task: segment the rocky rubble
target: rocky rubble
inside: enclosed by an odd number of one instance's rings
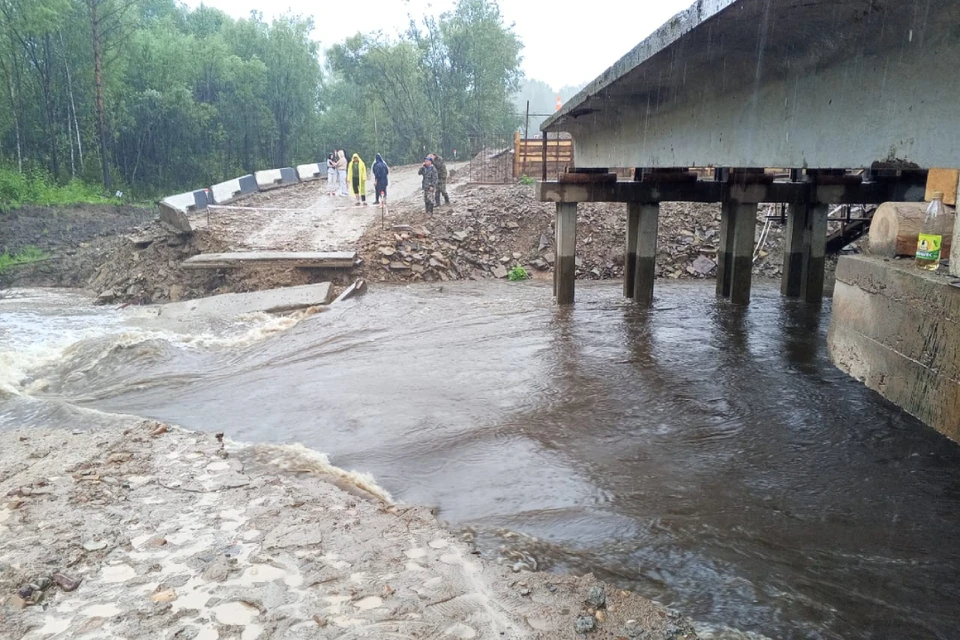
[[[419,203],[401,203],[389,211],[383,229],[378,224],[368,230],[360,244],[364,276],[375,281],[442,281],[460,279],[507,278],[511,267],[522,266],[534,277],[549,277],[556,256],[554,242],[554,206],[536,200],[533,185],[459,185],[453,189],[451,205],[438,208],[432,216],[427,216]],[[663,278],[707,278],[715,276],[720,214],[719,206],[693,203],[665,203],[661,209],[657,275]],[[582,204],[578,211],[577,278],[598,280],[623,277],[625,210],[624,204]],[[755,266],[755,275],[778,278],[782,269],[783,227],[772,223]],[[762,222],[774,207],[763,207],[758,215]]]

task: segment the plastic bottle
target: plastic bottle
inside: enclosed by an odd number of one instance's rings
[[[944,192],[934,192],[923,222],[918,239],[918,245],[916,255],[916,264],[918,268],[930,271],[937,271],[941,257],[942,237],[941,232],[942,218],[945,214],[945,209],[943,203]]]

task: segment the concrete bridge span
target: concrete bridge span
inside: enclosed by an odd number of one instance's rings
[[[661,27],[591,83],[541,126],[546,138],[561,131],[572,133],[577,165],[553,181],[544,176],[540,199],[557,203],[558,264],[555,287],[558,303],[573,303],[576,203],[609,200],[628,203],[625,295],[647,305],[652,301],[659,205],[662,201],[709,201],[723,204],[717,292],[737,303],[748,303],[758,203],[790,203],[782,292],[815,303],[822,298],[827,217],[831,204],[923,200],[928,168],[960,166],[960,3],[955,0],[700,0]],[[611,167],[635,167],[635,183],[617,182]],[[712,180],[690,171],[689,167],[716,167]],[[776,180],[766,168],[789,169],[789,180]]]
[[[960,92],[960,4],[954,0],[701,0],[657,30],[574,97],[541,128],[547,132],[566,131],[573,134],[578,165],[589,167],[683,167],[702,166],[827,168],[869,168],[874,162],[911,162],[924,167],[956,166],[960,150],[958,99]]]

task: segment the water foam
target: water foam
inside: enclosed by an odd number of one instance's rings
[[[163,328],[136,327],[130,323],[138,319],[137,315],[119,314],[100,308],[80,307],[80,303],[89,303],[88,299],[60,294],[50,294],[46,296],[22,296],[9,298],[9,303],[0,307],[4,317],[3,326],[0,330],[0,389],[10,394],[29,393],[43,387],[35,383],[26,386],[22,383],[36,371],[58,364],[82,364],[80,371],[90,371],[117,351],[136,347],[152,341],[160,341],[179,348],[226,349],[249,346],[290,329],[317,312],[314,308],[280,316],[263,313],[255,313],[239,316],[217,328],[207,327],[197,332],[179,332]],[[40,303],[40,310],[18,308],[8,311],[10,303]],[[84,348],[109,338],[109,343],[96,345],[96,354]],[[42,313],[53,310],[57,313]]]
[[[378,484],[374,476],[369,473],[343,469],[332,464],[327,454],[309,448],[299,443],[287,445],[263,444],[246,444],[230,442],[231,446],[249,450],[259,458],[263,459],[267,464],[285,471],[297,473],[309,473],[330,476],[360,490],[389,505],[394,504],[394,500],[388,491]]]

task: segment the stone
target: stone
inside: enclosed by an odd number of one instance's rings
[[[98,302],[111,302],[117,298],[117,294],[111,289],[107,289],[100,293],[97,297]]]
[[[519,260],[522,258],[522,254],[518,252],[513,252],[512,256],[515,260]]]
[[[555,258],[556,260],[555,254],[552,252],[547,252],[549,253],[545,254],[543,259],[549,264],[551,265],[555,263]]]
[[[713,271],[716,267],[716,263],[712,260],[703,255],[699,255],[692,265],[693,271],[702,275],[707,275]]]
[[[467,239],[471,234],[467,231],[456,231],[453,235],[457,240],[462,242]]]
[[[499,265],[493,268],[492,272],[495,277],[500,279],[508,277],[508,270],[504,267]]]
[[[392,256],[396,253],[396,248],[389,246],[383,246],[379,248],[379,253],[387,257]]]
[[[165,590],[156,592],[151,596],[151,600],[156,603],[166,603],[174,601],[177,597],[176,592],[172,589]]]
[[[603,607],[606,602],[604,587],[598,585],[590,588],[588,595],[587,601],[592,607],[599,608]]]
[[[518,229],[521,227],[520,226],[517,222],[513,221],[508,221],[503,225],[505,229],[514,230]]]
[[[407,265],[401,262],[392,262],[388,265],[391,271],[409,271],[410,269],[409,265]]]
[[[594,617],[590,615],[582,615],[577,617],[574,627],[575,633],[582,634],[593,632],[596,628],[596,621]]]
[[[510,263],[512,259],[508,256],[505,256],[499,259],[502,264],[508,264]]]
[[[550,244],[549,240],[546,234],[541,234],[539,242],[539,246],[538,251],[541,252],[548,248],[549,248]]]
[[[214,582],[224,582],[228,577],[230,572],[231,566],[229,559],[224,555],[218,555],[205,569],[202,575],[203,579]]]
[[[99,551],[107,548],[108,544],[106,541],[88,541],[83,544],[83,548],[87,551],[92,552]]]

